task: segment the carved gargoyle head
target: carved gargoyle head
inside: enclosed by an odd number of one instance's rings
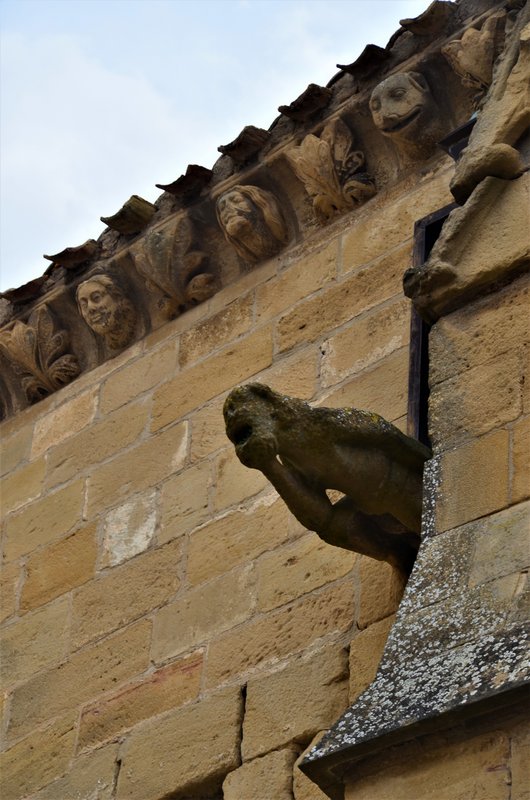
[[[392,75],[376,86],[372,93],[369,104],[374,123],[384,136],[394,140],[399,147],[414,151],[419,155],[429,155],[441,134],[438,110],[425,79],[419,72],[404,72]]]
[[[216,206],[217,219],[226,239],[230,242],[244,261],[253,263],[275,255],[287,241],[288,237],[287,227],[276,198],[269,192],[254,186],[238,185],[233,187],[218,198]]]
[[[102,337],[111,349],[117,349],[127,346],[133,338],[137,316],[136,311],[132,303],[126,295],[124,290],[110,275],[96,274],[77,286],[76,299],[80,313],[87,325],[97,334]]]
[[[265,385],[258,383],[252,383],[244,386],[240,386],[231,391],[226,400],[223,409],[227,435],[234,445],[238,457],[242,463],[249,467],[258,468],[258,461],[274,458],[278,450],[278,446],[275,433],[278,417],[282,415],[283,397]]]

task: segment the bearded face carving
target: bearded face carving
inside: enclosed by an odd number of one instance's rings
[[[369,103],[373,121],[384,136],[394,141],[399,150],[415,158],[428,157],[444,133],[437,108],[427,83],[421,74],[412,72],[394,74],[382,82],[373,91]]]
[[[127,346],[133,338],[137,315],[132,303],[126,296],[122,288],[110,277],[106,275],[95,275],[79,285],[76,294],[77,303],[81,315],[86,323],[95,333],[103,338],[110,349],[115,350]]]
[[[239,185],[234,187],[219,197],[216,206],[217,219],[226,238],[245,262],[254,263],[273,256],[284,246],[288,238],[287,226],[275,197],[269,192],[256,187]]]

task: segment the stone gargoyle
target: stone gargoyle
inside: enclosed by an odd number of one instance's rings
[[[394,426],[376,414],[351,408],[314,408],[304,401],[281,395],[259,382],[232,389],[223,408],[227,435],[235,446],[237,456],[245,466],[261,470],[274,486],[291,511],[302,524],[330,544],[388,562],[410,574],[420,542],[423,464],[431,455],[427,447],[402,433]],[[345,496],[333,504],[325,490],[337,490]]]

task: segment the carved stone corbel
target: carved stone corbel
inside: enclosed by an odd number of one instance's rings
[[[173,318],[190,307],[206,300],[219,290],[219,280],[209,267],[207,255],[197,247],[192,224],[189,215],[172,220],[169,224],[150,232],[139,242],[131,247],[130,251],[137,269],[151,290],[159,291],[163,294],[158,304],[167,320]]]
[[[475,106],[491,83],[495,57],[498,51],[504,21],[506,17],[505,11],[500,11],[487,18],[480,30],[472,27],[466,30],[460,39],[451,41],[442,47],[441,51],[455,72],[461,78],[463,86],[477,90],[475,101]]]
[[[0,333],[0,349],[11,364],[14,372],[20,381],[23,392],[29,403],[35,403],[72,381],[81,371],[76,357],[68,352],[69,340],[66,331],[57,329],[52,313],[47,305],[43,305],[33,311],[27,323],[16,320]]]
[[[76,299],[79,312],[86,323],[97,336],[101,338],[110,351],[116,351],[125,347],[134,339],[138,315],[135,307],[122,285],[115,277],[105,273],[96,273],[78,285],[76,292]]]
[[[216,209],[217,219],[226,239],[234,248],[245,263],[253,264],[276,255],[288,241],[288,229],[279,205],[274,195],[270,192],[252,185],[236,185],[217,198]]]
[[[307,135],[300,145],[287,152],[286,156],[295,173],[312,199],[317,218],[321,221],[327,221],[336,214],[345,212],[363,203],[376,193],[375,183],[362,169],[364,165],[364,155],[362,151],[353,149],[354,138],[352,133],[343,120],[337,118],[326,125],[319,137],[312,134]]]
[[[447,131],[441,118],[440,112],[424,76],[416,72],[402,72],[391,75],[376,86],[371,95],[369,105],[374,124],[383,135],[394,143],[401,154],[414,160],[424,159],[432,155],[437,143]]]

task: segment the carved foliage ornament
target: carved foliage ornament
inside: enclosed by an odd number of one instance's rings
[[[293,148],[287,153],[287,157],[296,174],[313,200],[313,204],[317,217],[323,222],[336,214],[345,212],[362,203],[374,195],[376,191],[374,181],[362,169],[364,162],[364,155],[362,151],[353,149],[353,134],[345,123],[340,119],[336,119],[325,126],[319,138],[312,134],[305,137],[300,146]]]
[[[163,296],[159,304],[166,318],[171,319],[188,308],[211,297],[218,290],[218,283],[215,275],[208,270],[208,256],[194,246],[192,226],[188,216],[184,216],[170,224],[148,233],[141,242],[131,248],[136,267],[147,283],[148,287],[159,289]]]
[[[277,200],[272,193],[257,187],[248,185],[236,185],[219,197],[216,206],[217,219],[226,238],[245,262],[254,263],[276,255],[288,240],[288,230]]]
[[[75,356],[67,352],[69,343],[67,333],[63,330],[57,331],[52,314],[47,306],[43,305],[32,313],[27,324],[20,321],[14,322],[11,327],[3,331],[0,337],[0,349],[12,364],[15,372],[20,378],[23,391],[30,403],[36,402],[62,387],[79,375],[80,368]]]

